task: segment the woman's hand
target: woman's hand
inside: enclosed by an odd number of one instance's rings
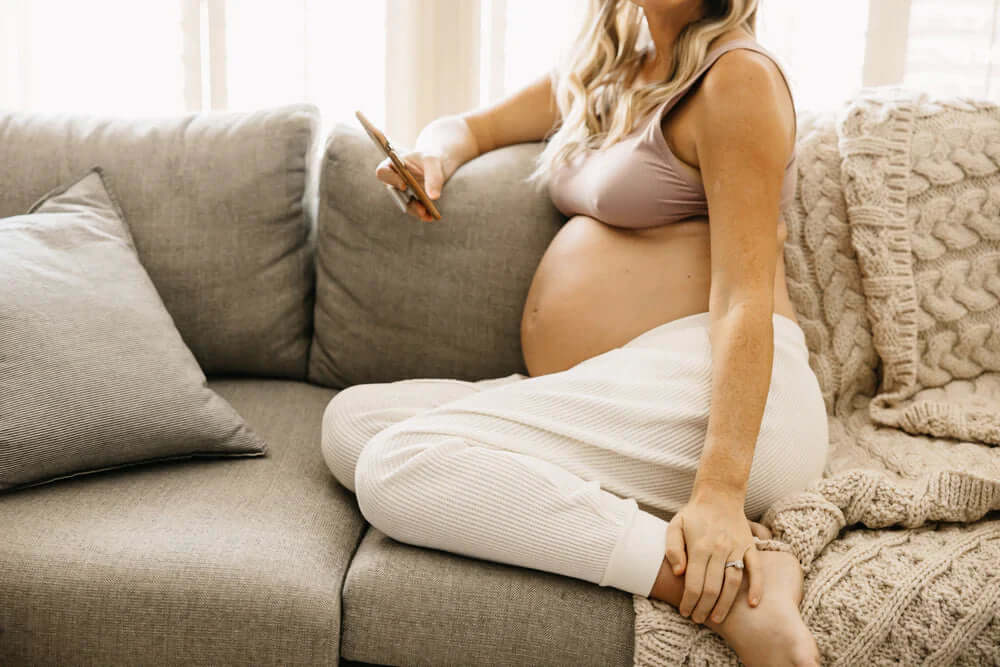
[[[420,183],[430,199],[437,199],[444,184],[456,168],[454,162],[441,155],[416,151],[412,151],[399,156],[416,180]],[[389,187],[393,187],[406,192],[407,185],[404,179],[397,171],[392,161],[387,156],[376,168],[376,177]],[[407,212],[425,221],[435,221],[426,208],[418,199],[412,198],[407,206]]]
[[[676,576],[686,572],[684,593],[678,609],[680,614],[702,624],[712,612],[713,622],[722,623],[738,594],[744,572],[750,577],[748,598],[752,607],[759,603],[763,587],[758,554],[748,520],[744,514],[742,497],[727,491],[719,491],[693,495],[687,504],[681,508],[669,522],[666,543],[666,557]],[[737,561],[743,558],[745,570],[724,566],[727,561]]]

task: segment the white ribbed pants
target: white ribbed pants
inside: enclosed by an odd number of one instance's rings
[[[360,510],[369,523],[392,538],[408,544],[564,575],[645,596],[650,592],[664,556],[667,522],[688,501],[706,435],[711,393],[710,315],[705,311],[648,330],[623,346],[586,360],[562,372],[532,377],[519,374],[474,382],[445,379],[415,379],[350,386],[335,395],[324,412],[321,447],[325,461],[339,482],[356,493]],[[827,416],[818,381],[810,366],[803,332],[793,320],[774,313],[774,354],[770,387],[752,463],[744,509],[748,519],[757,520],[772,502],[821,478],[828,451]]]

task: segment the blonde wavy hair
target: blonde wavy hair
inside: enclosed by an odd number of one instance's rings
[[[703,17],[684,26],[673,45],[672,69],[665,81],[633,88],[627,87],[639,73],[654,47],[642,9],[630,0],[590,0],[577,35],[550,73],[554,95],[563,122],[545,138],[547,145],[537,157],[535,169],[525,180],[540,190],[546,185],[554,168],[585,150],[606,148],[620,141],[634,129],[635,124],[687,83],[701,65],[713,39],[740,26],[755,37],[758,0],[703,0]]]

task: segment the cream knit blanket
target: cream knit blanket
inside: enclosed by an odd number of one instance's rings
[[[1000,108],[993,103],[965,98],[934,99],[917,90],[867,87],[835,113],[800,115],[798,150],[799,185],[795,200],[783,212],[790,231],[784,250],[789,287],[828,408],[832,452],[823,478],[807,490],[778,501],[762,517],[776,538],[758,546],[793,551],[806,571],[801,610],[820,647],[824,665],[893,664],[1000,664],[1000,512],[1000,450]],[[635,665],[739,665],[737,657],[714,632],[685,618],[667,604],[635,595]]]

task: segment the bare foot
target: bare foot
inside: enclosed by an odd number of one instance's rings
[[[802,569],[796,557],[789,553],[778,551],[757,551],[763,569],[764,589],[760,604],[751,608],[747,600],[749,578],[744,576],[738,593],[724,621],[720,624],[707,618],[701,623],[724,638],[746,667],[769,666],[804,667],[818,667],[820,658],[817,644],[801,617],[799,608],[802,598]],[[668,602],[676,608],[680,603],[684,589],[684,575],[675,575],[665,557],[649,597]],[[771,539],[772,532],[759,523],[750,521],[751,532],[760,539]]]
[[[763,525],[757,522],[749,521],[752,534],[760,539],[770,539],[773,535],[769,529]]]
[[[747,667],[755,667],[759,665],[818,666],[820,655],[814,638],[802,619],[798,608],[802,598],[802,570],[798,560],[792,554],[778,551],[759,551],[759,560],[763,564],[764,590],[758,607],[750,607],[747,600],[748,576],[743,578],[740,590],[725,620],[721,625],[707,618],[703,624],[723,637]]]

